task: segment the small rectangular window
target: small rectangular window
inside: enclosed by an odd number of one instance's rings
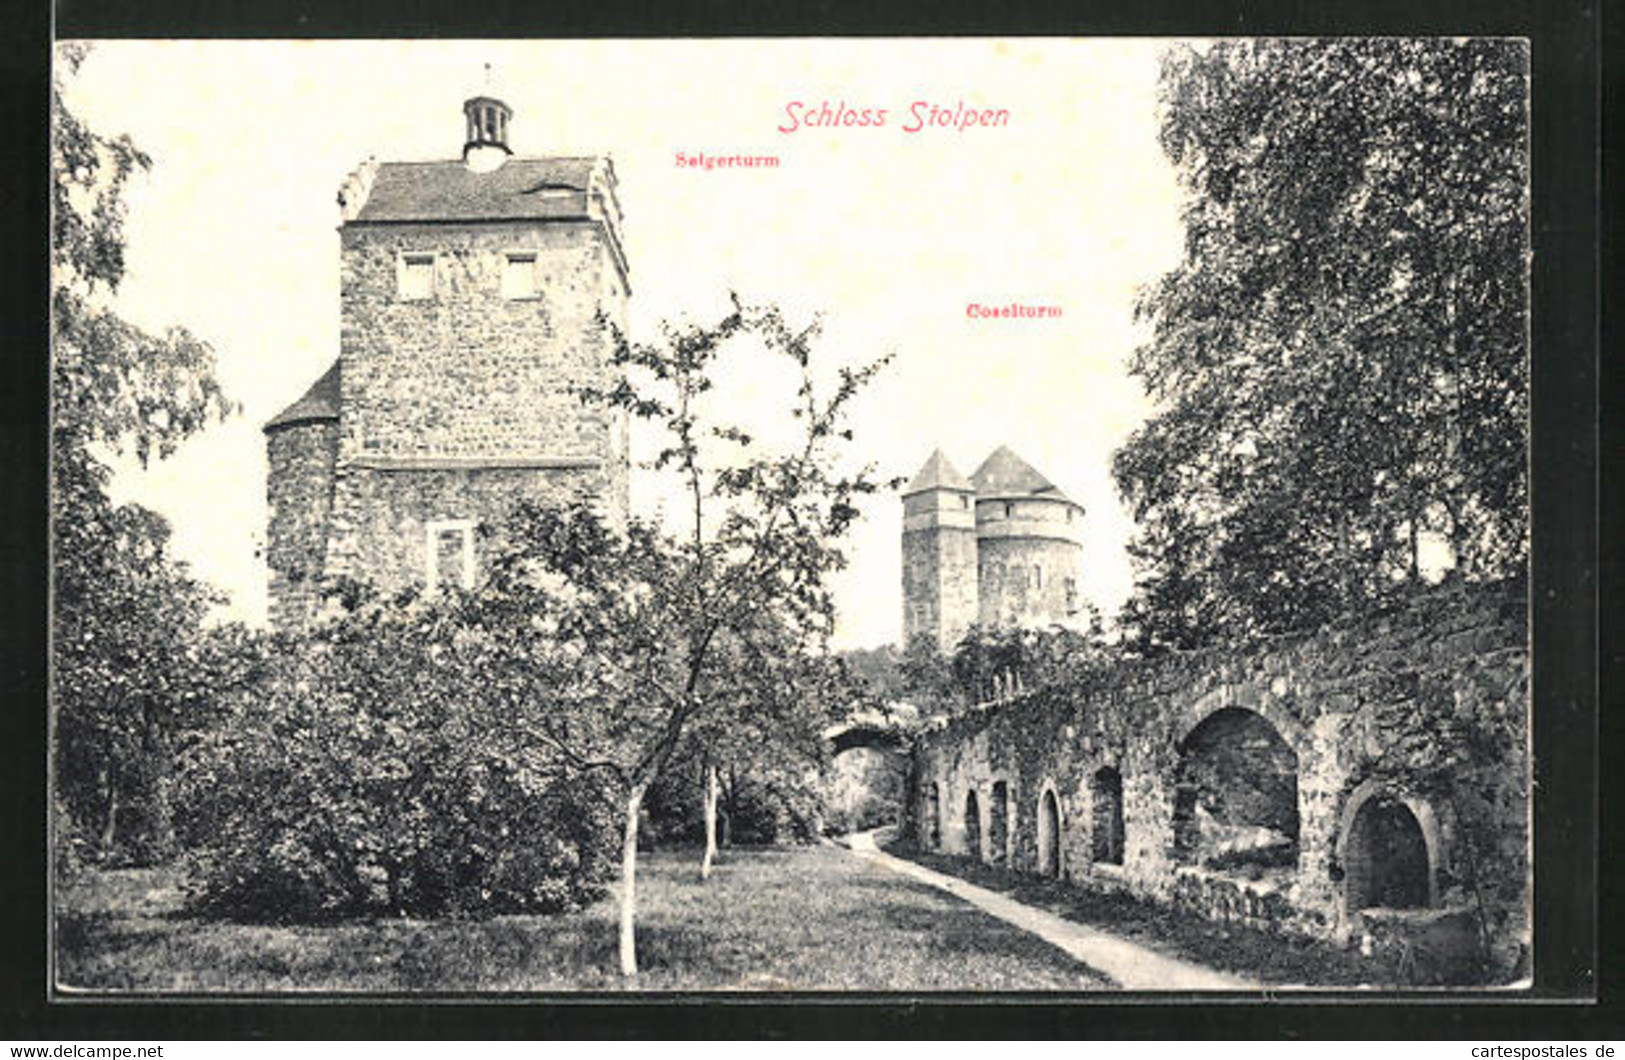
[[[434,268],[435,260],[433,254],[406,254],[402,256],[399,280],[400,297],[405,300],[422,300],[434,297]]]
[[[505,256],[502,278],[502,293],[505,298],[514,299],[536,298],[538,291],[536,276],[536,255],[532,253],[510,253]]]
[[[474,520],[441,520],[429,522],[426,527],[426,584],[430,591],[449,585],[459,585],[465,589],[473,589],[475,572],[474,551]]]

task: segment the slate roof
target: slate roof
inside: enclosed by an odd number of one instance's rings
[[[970,482],[950,463],[941,450],[937,448],[903,491],[904,496],[932,489],[944,488],[972,492],[973,488]]]
[[[330,368],[309,388],[303,396],[265,424],[263,430],[267,431],[300,423],[336,420],[339,415],[340,393],[340,362],[336,360]]]
[[[583,216],[590,177],[602,160],[592,157],[510,158],[494,171],[477,173],[457,160],[422,162],[380,162],[364,206],[354,220],[361,222],[415,221],[522,220]]]
[[[972,475],[970,480],[979,498],[995,498],[1049,495],[1059,499],[1067,499],[1059,489],[1009,448],[1001,444]]]

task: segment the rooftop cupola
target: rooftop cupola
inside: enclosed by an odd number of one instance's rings
[[[466,133],[463,155],[464,163],[475,172],[488,172],[500,167],[512,153],[508,145],[508,127],[513,113],[511,108],[501,100],[485,95],[479,95],[464,101]]]

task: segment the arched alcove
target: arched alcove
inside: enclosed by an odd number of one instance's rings
[[[1121,774],[1117,769],[1108,766],[1097,770],[1091,781],[1092,811],[1091,847],[1093,860],[1098,863],[1119,865],[1123,863],[1125,834]]]
[[[834,753],[820,779],[820,792],[824,805],[825,822],[828,829],[836,833],[857,832],[897,822],[904,800],[908,763],[904,753],[881,746],[855,745]]]
[[[1391,790],[1376,780],[1369,780],[1354,791],[1344,806],[1337,847],[1338,859],[1343,869],[1345,907],[1350,914],[1366,908],[1424,908],[1437,904],[1437,873],[1443,867],[1438,822],[1426,801]]]
[[[1047,787],[1040,796],[1037,817],[1037,869],[1040,875],[1058,878],[1062,872],[1061,833],[1061,819],[1059,803],[1053,790]]]
[[[1296,753],[1274,726],[1258,713],[1238,708],[1224,708],[1209,715],[1180,742],[1174,784],[1174,861],[1223,870],[1238,868],[1263,869],[1297,865],[1299,826]]]
[[[1008,823],[1009,807],[1008,784],[1004,781],[996,781],[991,788],[988,839],[988,860],[993,864],[1002,865],[1007,863],[1009,842]]]
[[[1347,908],[1351,913],[1368,908],[1425,908],[1430,902],[1430,870],[1426,843],[1419,820],[1404,803],[1387,796],[1380,796],[1366,801],[1355,815],[1348,840],[1344,865]]]
[[[922,820],[924,824],[924,840],[929,849],[936,850],[941,848],[940,788],[936,782],[932,782],[926,788],[924,794],[924,805],[922,811]]]
[[[976,859],[982,857],[981,840],[980,807],[976,792],[973,788],[967,794],[964,809],[964,834],[966,855]]]

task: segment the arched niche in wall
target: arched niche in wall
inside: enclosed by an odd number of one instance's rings
[[[1037,832],[1036,852],[1037,856],[1036,870],[1039,874],[1048,877],[1059,877],[1063,874],[1064,862],[1062,846],[1063,824],[1060,803],[1052,784],[1045,783],[1039,796],[1036,816]]]
[[[1273,724],[1259,713],[1240,708],[1223,708],[1208,715],[1179,742],[1174,782],[1173,855],[1175,862],[1223,870],[1245,868],[1266,869],[1297,865],[1299,849],[1298,755]]]
[[[997,865],[1009,864],[1009,818],[1010,806],[1007,783],[1001,779],[992,785],[990,797],[988,840],[988,859],[990,863]]]
[[[1342,866],[1345,910],[1351,914],[1370,908],[1425,908],[1438,904],[1437,879],[1442,863],[1442,849],[1436,817],[1427,801],[1393,790],[1379,781],[1367,781],[1354,790],[1345,804],[1341,817],[1337,846],[1338,863]]]
[[[938,782],[930,782],[923,791],[923,804],[921,817],[924,833],[922,838],[929,849],[936,850],[941,848],[942,837],[940,805],[940,788]]]
[[[965,854],[970,857],[979,859],[982,855],[980,808],[979,799],[973,787],[967,793],[964,808],[964,832]]]
[[[1110,766],[1104,766],[1096,771],[1090,781],[1091,801],[1091,860],[1101,864],[1122,865],[1124,858],[1125,834],[1123,808],[1122,778],[1119,770]]]

